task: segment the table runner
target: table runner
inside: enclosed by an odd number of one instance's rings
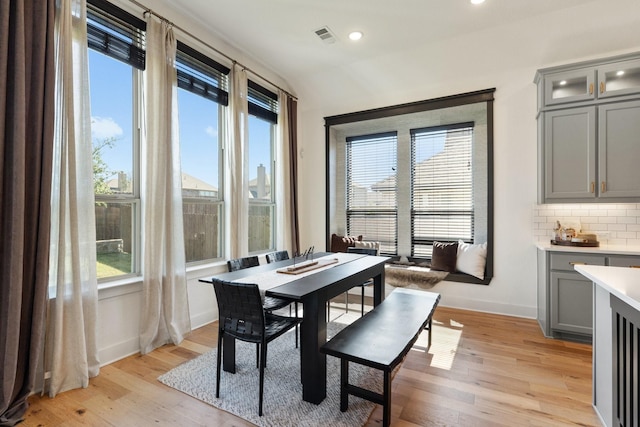
[[[243,283],[253,283],[257,284],[263,297],[266,290],[279,286],[328,269],[354,260],[367,255],[343,253],[335,253],[313,259],[320,262],[338,259],[338,261],[316,269],[295,275],[280,273],[275,269],[234,280],[234,282]]]

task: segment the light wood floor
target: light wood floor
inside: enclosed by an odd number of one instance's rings
[[[426,332],[422,335],[403,363],[393,380],[392,411],[392,427],[423,426],[600,426],[599,421],[591,405],[591,346],[544,338],[536,321],[532,320],[439,307],[434,316],[433,344],[425,355]],[[91,380],[89,388],[62,393],[54,399],[32,395],[28,412],[22,426],[197,426],[247,426],[251,424],[159,383],[156,378],[166,371],[215,347],[217,322],[196,330],[179,346],[166,346],[145,356],[132,356],[102,368],[99,376]],[[382,410],[377,405],[366,426],[381,426]],[[360,310],[358,304],[350,304],[350,309]],[[331,316],[339,314],[340,309],[332,309]]]

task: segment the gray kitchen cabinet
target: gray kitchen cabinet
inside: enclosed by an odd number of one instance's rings
[[[593,319],[594,295],[592,282],[575,270],[574,265],[601,265],[640,268],[640,256],[636,255],[612,254],[602,250],[596,249],[597,253],[589,253],[579,252],[580,248],[576,248],[577,252],[545,250],[539,248],[537,255],[538,269],[537,311],[538,322],[544,335],[550,338],[564,339],[585,342],[591,341],[593,330]]]
[[[545,336],[555,338],[586,342],[591,342],[593,315],[593,287],[592,282],[574,270],[574,266],[578,264],[599,265],[606,265],[606,256],[602,254],[591,254],[567,252],[556,252],[539,250],[538,257],[538,321]],[[544,308],[539,307],[542,303]]]
[[[605,104],[598,106],[599,127],[598,144],[598,152],[599,164],[598,168],[599,184],[598,194],[600,198],[640,198],[640,100],[619,103]]]
[[[538,97],[538,105],[539,111],[548,107],[563,107],[563,104],[583,104],[599,100],[605,101],[609,98],[636,96],[640,94],[640,52],[627,55],[566,65],[538,70],[535,81],[539,88]]]
[[[595,78],[596,74],[595,69],[587,67],[576,70],[564,71],[547,74],[544,77],[544,105],[550,105],[589,100],[593,99],[595,90]]]
[[[539,203],[614,202],[640,202],[640,136],[640,53],[598,61],[593,61],[561,67],[539,70],[534,81],[538,84],[539,194]]]
[[[545,195],[547,199],[557,199],[564,200],[577,198],[581,199],[595,198],[596,168],[596,107],[582,107],[547,112],[544,117],[545,184]]]
[[[592,296],[592,282],[580,274],[573,272],[562,272],[552,271],[550,274],[550,301],[551,305],[550,312],[551,315],[550,324],[552,332],[557,335],[574,334],[584,335],[586,337],[592,335],[592,307],[593,303]]]
[[[598,83],[597,98],[604,98],[615,97],[627,95],[632,95],[640,93],[640,59],[635,59],[624,61],[613,61],[612,63],[599,66],[597,70]]]
[[[607,257],[608,262],[607,265],[612,266],[619,267],[623,267],[640,268],[640,257],[636,256],[612,255]]]

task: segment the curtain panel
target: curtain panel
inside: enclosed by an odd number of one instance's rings
[[[48,278],[50,203],[54,109],[54,0],[1,0],[0,5],[0,238],[2,242],[0,249],[0,371],[0,425],[14,425],[22,419],[28,406],[27,399],[35,384],[37,370],[41,363]]]
[[[143,142],[143,171],[145,194],[143,201],[143,296],[140,341],[140,352],[145,354],[162,345],[169,343],[180,344],[185,334],[191,330],[187,292],[182,205],[177,98],[177,74],[175,66],[176,40],[170,24],[165,21],[160,22],[149,13],[147,29],[147,67],[144,73],[144,110],[146,115]]]
[[[297,101],[292,97],[286,94],[286,101],[288,117],[286,133],[288,137],[289,165],[288,171],[289,175],[288,188],[288,196],[290,208],[288,215],[291,242],[293,254],[300,251],[299,214],[298,207],[298,156],[297,129]]]
[[[92,185],[85,184],[93,181],[92,154],[88,67],[86,8],[86,0],[62,0],[57,2],[55,25],[55,60],[56,76],[53,175],[51,202],[52,211],[49,286],[51,290],[45,349],[45,370],[50,372],[50,379],[45,382],[45,390],[51,398],[63,391],[88,386],[90,378],[99,374],[97,339],[97,320],[98,298],[96,264],[95,198]]]
[[[276,197],[278,210],[277,219],[277,234],[276,247],[290,249],[293,254],[300,252],[297,214],[297,162],[296,117],[295,104],[291,104],[292,98],[285,92],[279,89],[279,103],[280,109],[279,113],[276,152],[277,173],[276,182]]]
[[[249,207],[248,194],[249,196],[247,147],[248,127],[248,82],[246,70],[235,63],[232,69],[232,82],[230,106],[230,134],[228,139],[231,143],[231,147],[227,154],[227,169],[229,173],[229,183],[226,200],[230,200],[228,220],[228,239],[231,259],[248,255],[248,213]]]

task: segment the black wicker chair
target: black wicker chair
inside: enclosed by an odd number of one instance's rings
[[[228,271],[232,272],[246,268],[257,266],[259,265],[259,260],[257,256],[250,256],[248,257],[233,259],[227,261]]]
[[[288,260],[289,258],[289,254],[287,250],[281,250],[283,251],[278,251],[266,254],[266,259],[267,263],[270,263],[279,261]],[[295,316],[298,317],[298,302],[296,301],[294,305],[295,309]],[[298,344],[298,330],[296,326],[296,347]],[[266,298],[274,300],[279,300],[275,297],[265,297],[265,305],[266,303]],[[277,309],[285,307],[281,306]],[[291,316],[291,308],[289,313]]]
[[[212,278],[217,301],[219,313],[219,323],[217,351],[217,357],[216,398],[219,398],[223,340],[228,336],[240,340],[257,344],[259,373],[259,416],[263,415],[264,370],[266,365],[268,343],[277,338],[300,323],[300,319],[296,317],[288,317],[276,315],[263,309],[260,293],[257,285],[229,282]]]
[[[233,259],[227,261],[228,271],[230,272],[252,267],[259,265],[259,260],[257,256],[250,256],[248,257]],[[270,312],[289,306],[291,301],[275,297],[265,296],[264,298],[263,305],[265,310]]]
[[[267,263],[270,263],[278,261],[287,260],[289,259],[289,256],[288,251],[284,250],[280,251],[277,251],[266,255],[266,259]]]
[[[348,247],[347,250],[348,253],[355,253],[369,255],[377,255],[378,253],[377,249],[373,248]],[[365,287],[373,284],[373,280],[371,279],[361,284],[357,285],[361,287],[361,315],[364,315],[364,305]],[[347,294],[346,303],[346,309],[348,312],[348,296]]]

